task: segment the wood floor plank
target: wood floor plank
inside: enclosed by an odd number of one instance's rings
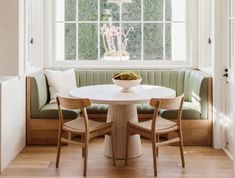
[[[60,165],[58,169],[55,168],[56,147],[50,146],[42,147],[44,146],[36,146],[26,147],[12,162],[7,169],[6,169],[0,174],[0,178],[77,178],[81,178],[83,171],[83,161],[81,155],[81,148],[72,145],[62,147]],[[158,160],[158,178],[235,178],[233,171],[233,165],[231,161],[222,150],[216,150],[209,147],[195,147],[191,146],[185,147],[185,155],[186,167],[182,169],[181,165],[179,148],[175,146],[165,146],[160,148]],[[117,167],[112,167],[112,160],[104,156],[103,155],[103,138],[99,138],[92,141],[89,146],[88,163],[88,178],[146,178],[146,177],[150,178],[154,177],[153,174],[152,155],[151,144],[147,141],[143,139],[143,155],[137,158],[128,160],[128,166],[124,167],[124,161],[120,160],[117,160]]]

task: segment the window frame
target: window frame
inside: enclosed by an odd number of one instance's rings
[[[192,50],[192,44],[197,47],[198,42],[195,37],[192,37],[192,32],[196,32],[189,29],[196,29],[196,23],[191,23],[191,19],[196,19],[195,15],[197,10],[190,2],[186,0],[186,8],[185,15],[186,13],[186,18],[185,22],[183,21],[162,21],[163,25],[167,23],[185,23],[186,26],[186,60],[181,61],[167,60],[143,60],[143,51],[144,49],[142,44],[142,53],[141,51],[142,59],[140,60],[134,60],[122,61],[120,64],[120,61],[108,61],[100,60],[98,57],[97,60],[56,60],[56,52],[55,45],[56,37],[55,39],[56,21],[56,0],[53,0],[50,5],[50,7],[46,14],[50,16],[48,20],[50,24],[46,32],[48,32],[50,39],[45,40],[43,41],[49,44],[50,48],[46,50],[47,54],[44,62],[46,67],[55,66],[62,66],[86,68],[140,68],[138,67],[145,68],[168,67],[191,67],[195,66],[197,57],[195,51],[198,49]],[[144,21],[124,21],[120,23],[152,23],[152,21]],[[87,23],[99,24],[99,21],[88,21],[84,21],[84,23],[89,22]],[[190,13],[191,9],[195,9],[196,10]],[[98,6],[101,0],[97,0]],[[100,44],[100,38],[98,38],[98,44]],[[100,56],[100,50],[98,50],[98,56]],[[142,38],[141,43],[145,43]],[[100,21],[102,23],[107,21]],[[142,3],[145,0],[141,0]],[[141,37],[143,38],[143,32]],[[100,14],[98,11],[98,16]],[[165,17],[165,13],[163,12],[163,13]],[[100,27],[98,24],[98,29]],[[98,31],[98,36],[100,33]],[[163,0],[164,2],[167,0]],[[165,48],[165,46],[162,47]],[[142,26],[143,29],[143,25]]]
[[[235,36],[235,9],[234,11],[235,4],[235,0],[229,0],[228,3],[227,23],[227,30],[228,28],[227,34],[228,52],[227,51],[228,61],[229,67],[232,68],[232,65],[235,61],[235,40],[234,42]]]

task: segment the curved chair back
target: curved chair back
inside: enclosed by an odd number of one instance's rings
[[[184,101],[184,94],[183,94],[179,96],[174,98],[168,98],[160,99],[152,98],[150,102],[150,105],[155,108],[152,120],[152,131],[155,131],[156,127],[156,121],[158,117],[160,108],[161,109],[169,109],[178,110],[176,119],[177,121],[178,126],[181,127],[181,123],[182,109]]]
[[[64,123],[64,119],[63,110],[64,109],[72,110],[79,109],[82,111],[82,115],[85,121],[85,129],[87,133],[89,127],[88,124],[88,117],[86,109],[86,107],[90,106],[91,104],[90,100],[87,98],[82,99],[68,98],[58,96],[56,99],[57,101],[59,115],[60,125],[61,127]]]

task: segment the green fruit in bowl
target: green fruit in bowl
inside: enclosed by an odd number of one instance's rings
[[[116,77],[117,79],[120,73],[118,72],[119,73],[115,73],[112,78],[116,79]]]
[[[113,76],[113,79],[118,80],[137,80],[142,78],[136,73],[132,72],[119,72],[117,74],[116,72]]]

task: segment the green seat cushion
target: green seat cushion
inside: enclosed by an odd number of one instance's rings
[[[154,110],[155,109],[148,104],[138,104],[137,107],[137,113],[140,114],[153,114]]]
[[[42,119],[57,119],[59,118],[58,113],[58,109],[57,104],[46,104],[46,105],[42,107],[39,113],[39,118]],[[80,112],[80,110],[63,110],[65,120],[66,119],[73,119],[77,118],[77,117]]]
[[[195,105],[191,102],[184,102],[182,115],[182,119],[184,120],[191,119],[195,120],[197,119],[201,119],[201,114]],[[154,110],[155,109],[148,104],[140,104],[142,105],[137,105],[137,110],[138,114],[153,114]],[[162,117],[169,119],[173,119],[177,118],[177,110],[160,110],[160,115],[161,113]]]
[[[196,120],[201,119],[201,115],[200,111],[199,111],[194,103],[190,102],[184,102],[182,113],[182,120]],[[176,119],[177,117],[177,110],[161,110],[160,113],[162,117],[169,119]]]
[[[44,119],[57,119],[59,118],[58,113],[57,104],[45,104],[47,105],[43,106],[39,113],[39,116],[37,117]],[[108,105],[100,104],[92,104],[91,106],[87,108],[87,113],[90,114],[107,114],[108,109]],[[78,115],[80,112],[80,110],[64,110],[64,115],[65,119],[75,119]]]
[[[102,104],[93,104],[87,108],[87,113],[90,114],[107,114],[108,110],[108,105]]]
[[[59,119],[57,105],[55,104],[45,104],[47,105],[43,106],[39,113],[39,118],[44,119]],[[200,116],[201,115],[199,111],[196,107],[192,102],[184,102],[182,117],[182,119],[201,119]],[[102,104],[92,104],[91,106],[87,108],[87,113],[90,114],[107,114],[108,110],[108,105]],[[148,104],[140,104],[142,105],[137,105],[137,110],[138,114],[153,114],[154,108],[152,107]],[[171,119],[175,119],[177,115],[177,111],[175,110],[161,110],[160,113],[164,118]],[[80,112],[80,110],[64,110],[64,118],[67,119],[75,119],[78,115]]]

